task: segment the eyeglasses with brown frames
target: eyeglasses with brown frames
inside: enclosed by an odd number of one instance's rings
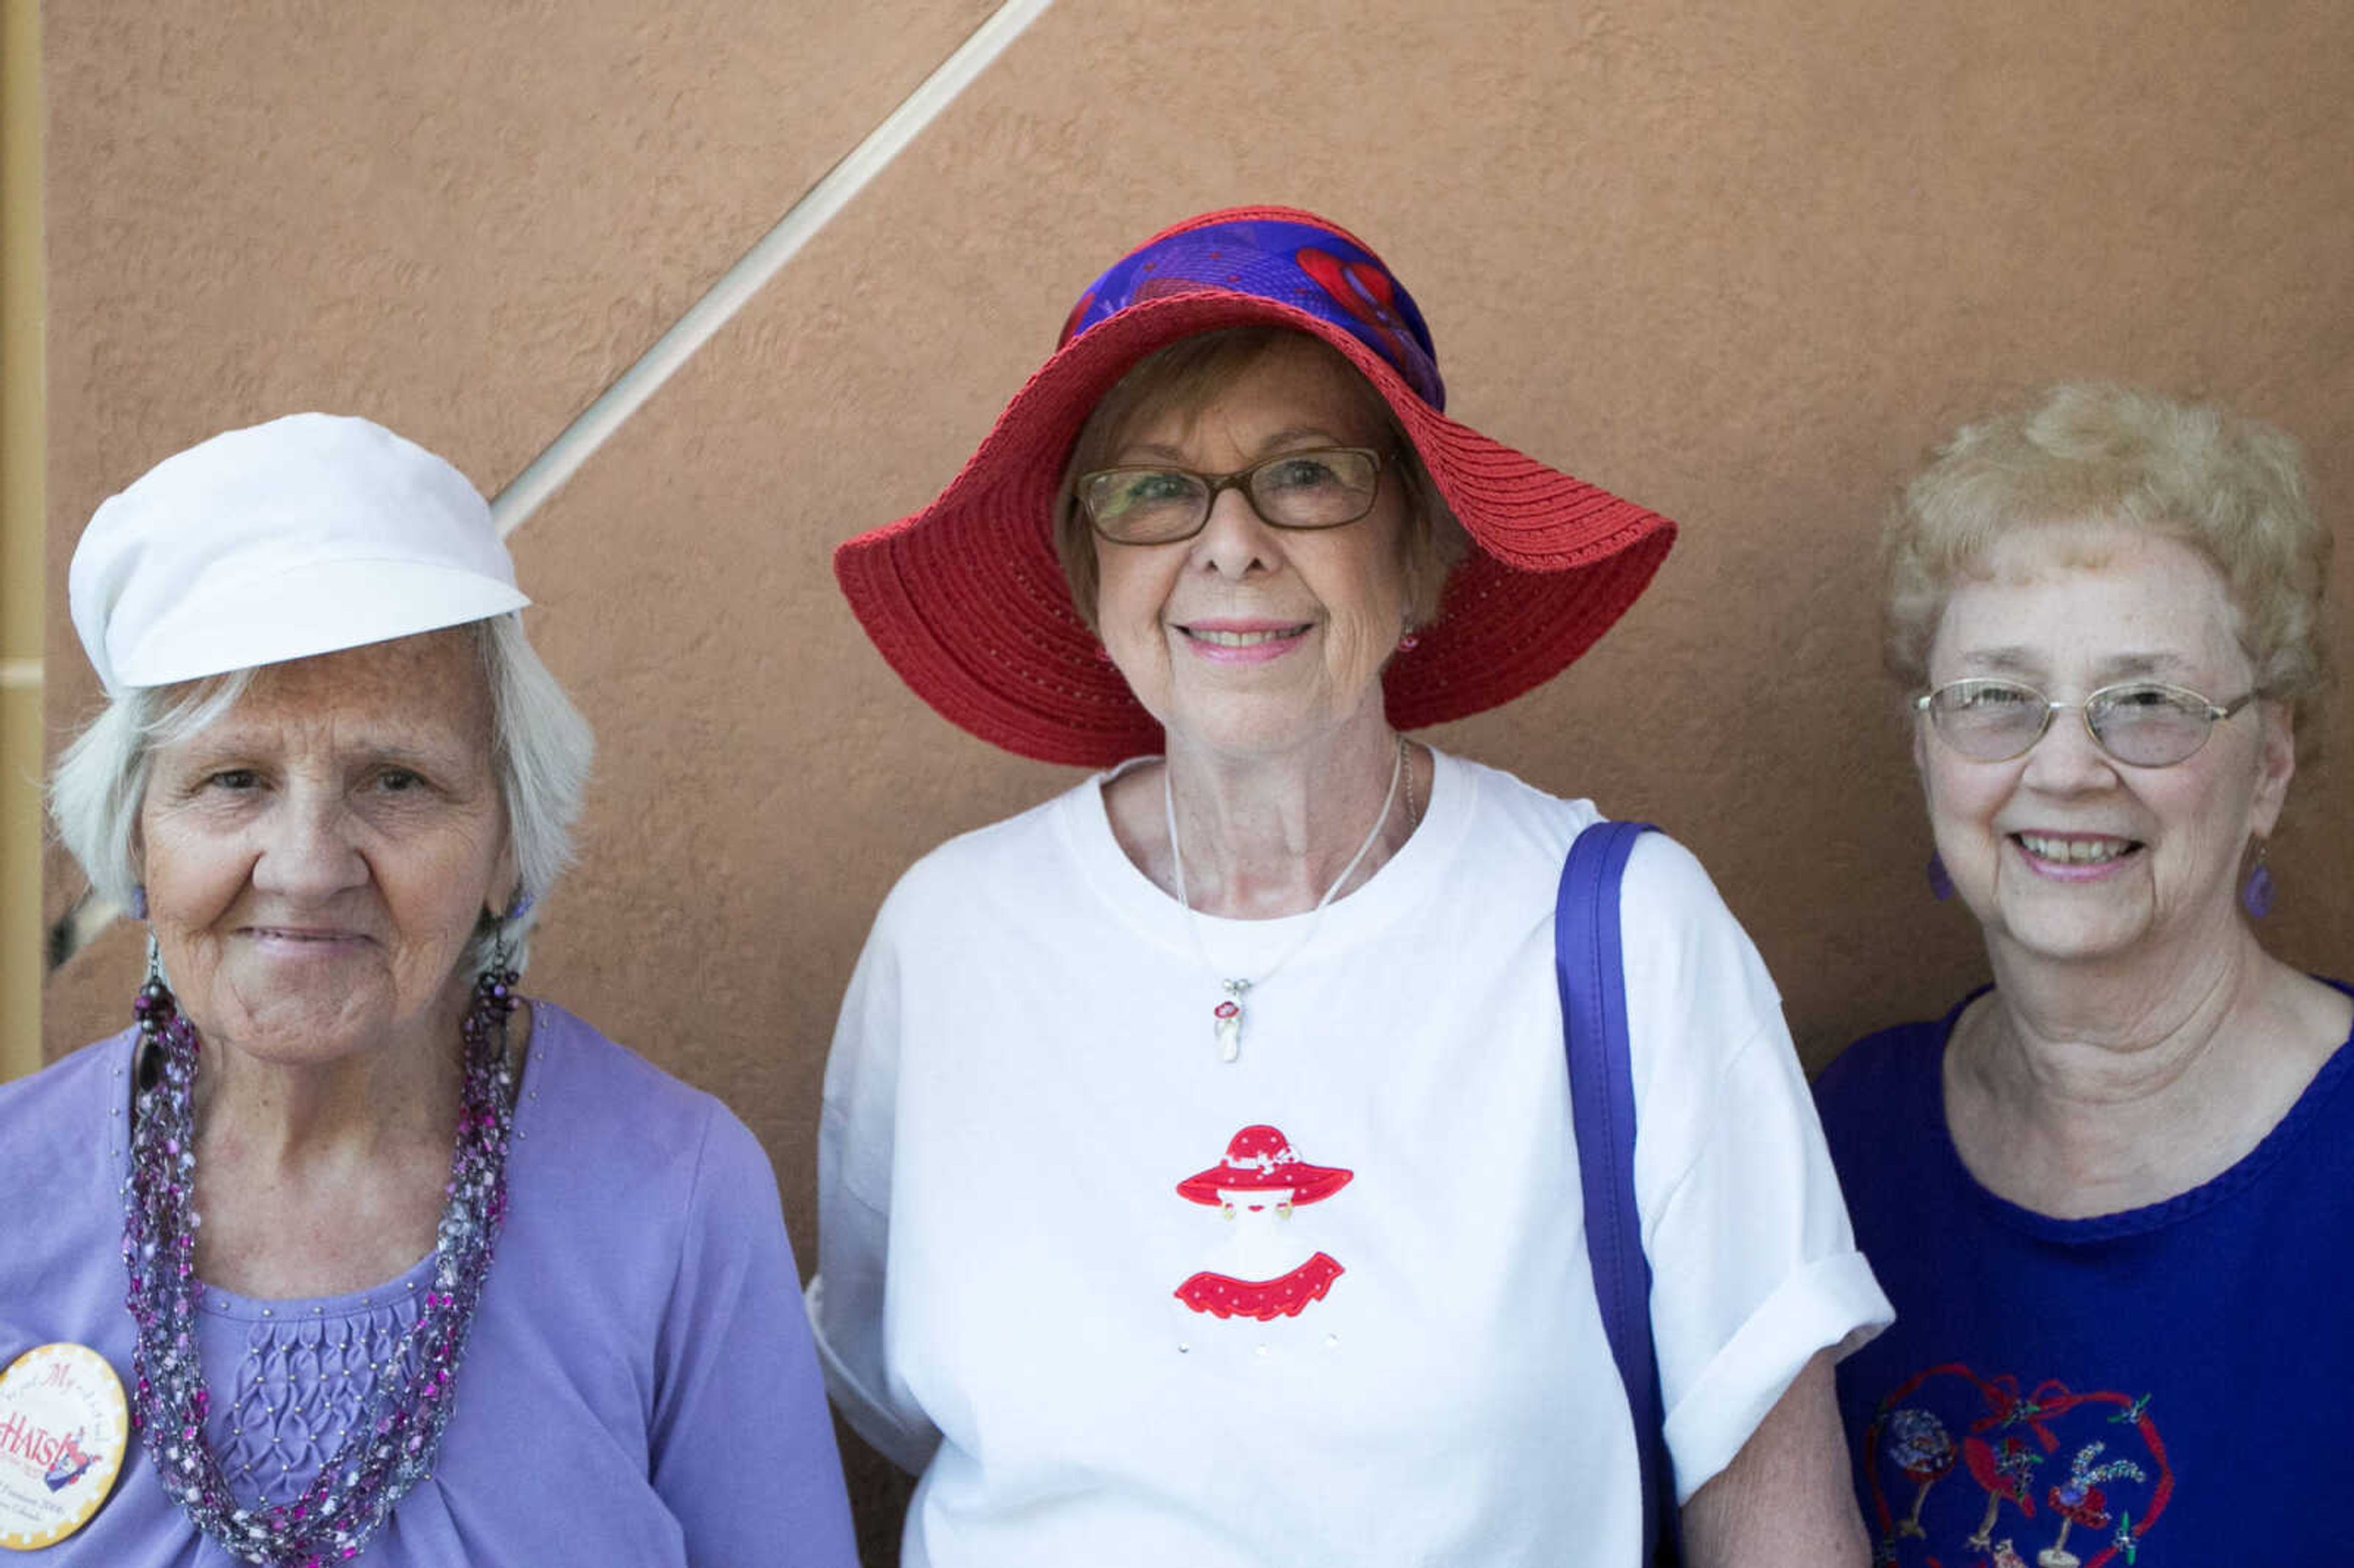
[[[1278,453],[1232,473],[1210,474],[1172,466],[1128,465],[1080,474],[1075,484],[1076,498],[1095,533],[1108,541],[1130,545],[1166,544],[1191,538],[1205,526],[1217,495],[1227,489],[1241,490],[1256,514],[1271,526],[1290,530],[1314,530],[1342,526],[1366,517],[1377,500],[1382,458],[1376,450],[1359,448],[1318,448]]]

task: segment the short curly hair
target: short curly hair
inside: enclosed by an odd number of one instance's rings
[[[1928,652],[1956,581],[1981,573],[1997,540],[2017,528],[2104,522],[2141,529],[2185,543],[2209,558],[2223,578],[2238,618],[2237,638],[2255,667],[2259,693],[2289,706],[2301,753],[2317,737],[2317,713],[2332,684],[2324,607],[2334,541],[2311,507],[2300,453],[2291,438],[2257,420],[2113,384],[2078,383],[2055,386],[2032,406],[1959,429],[1905,488],[1886,529],[1885,659],[1889,672],[1911,693],[1926,687]]]

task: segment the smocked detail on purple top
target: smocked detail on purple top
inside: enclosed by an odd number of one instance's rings
[[[366,1291],[320,1299],[260,1301],[207,1287],[200,1302],[199,1350],[216,1400],[207,1420],[207,1436],[240,1502],[249,1507],[290,1504],[300,1498],[371,1398],[388,1360],[400,1352],[401,1336],[419,1318],[418,1295],[432,1278],[430,1255],[396,1280]]]

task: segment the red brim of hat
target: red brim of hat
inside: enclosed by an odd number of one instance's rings
[[[833,555],[836,576],[860,622],[888,663],[913,690],[951,723],[1018,755],[1051,762],[1100,768],[1162,748],[1161,727],[1139,704],[1073,606],[1054,543],[1054,519],[1069,451],[1094,405],[1143,356],[1184,336],[1237,325],[1278,324],[1314,336],[1341,353],[1385,398],[1474,546],[1450,577],[1439,614],[1384,670],[1387,716],[1405,730],[1478,714],[1542,684],[1582,655],[1643,591],[1672,544],[1676,524],[1659,514],[1534,460],[1432,409],[1372,348],[1316,315],[1255,295],[1204,291],[1144,301],[1101,322],[1057,351],[1016,394],[963,470],[923,511],[843,542]]]
[[[1320,1167],[1296,1160],[1267,1171],[1235,1169],[1220,1164],[1189,1177],[1177,1185],[1179,1194],[1196,1203],[1214,1206],[1220,1204],[1219,1191],[1242,1192],[1289,1188],[1292,1192],[1291,1202],[1296,1206],[1323,1201],[1351,1181],[1354,1172],[1345,1169]]]

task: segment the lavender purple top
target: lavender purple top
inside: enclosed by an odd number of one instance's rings
[[[681,1084],[557,1007],[537,1001],[509,1159],[510,1208],[471,1336],[439,1465],[403,1499],[358,1568],[461,1563],[608,1563],[639,1565],[855,1565],[841,1473],[769,1160],[748,1130],[714,1097]],[[126,1031],[0,1090],[0,1367],[34,1345],[66,1340],[96,1349],[128,1383],[133,1339],[120,1255],[133,1034]],[[361,1402],[430,1270],[429,1256],[402,1277],[348,1297],[265,1302],[207,1288],[199,1350],[213,1398],[208,1434],[243,1501],[285,1501],[303,1489]],[[41,1554],[44,1562],[124,1568],[226,1568],[234,1562],[164,1497],[135,1432],[115,1491],[82,1531]]]

